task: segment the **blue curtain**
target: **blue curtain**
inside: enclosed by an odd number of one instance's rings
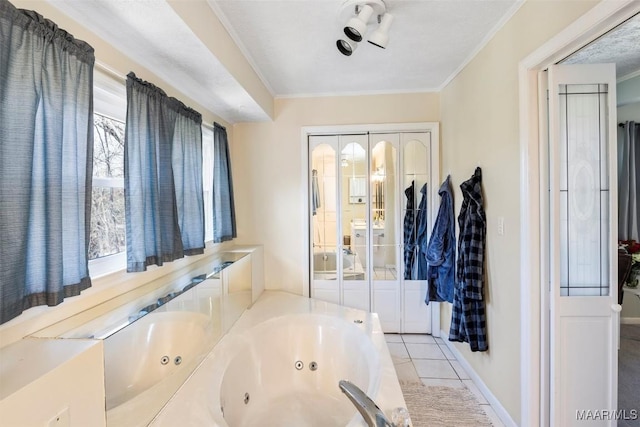
[[[214,122],[214,167],[213,190],[213,241],[216,243],[227,241],[237,237],[233,187],[228,142],[226,129],[218,124]]]
[[[28,308],[39,305],[57,306],[66,297],[77,295],[91,285],[88,270],[87,248],[89,239],[93,138],[93,100],[92,96],[94,49],[35,12],[17,9],[5,0],[0,0],[0,237],[0,324],[10,320]]]
[[[618,238],[621,240],[633,240],[640,241],[640,124],[631,121],[624,124],[622,134],[618,141],[618,198],[619,202],[618,219]]]
[[[127,245],[127,272],[145,271],[148,265],[159,265],[188,255],[204,252],[204,216],[202,194],[202,157],[201,116],[174,98],[169,98],[164,91],[150,83],[138,79],[134,73],[129,73],[127,80],[127,114],[125,136],[125,198]],[[199,169],[201,178],[194,177]]]
[[[178,221],[185,255],[196,255],[204,252],[205,225],[204,216],[203,180],[202,127],[202,116],[193,110],[178,105],[178,114],[176,120],[172,152],[172,162],[178,212]]]

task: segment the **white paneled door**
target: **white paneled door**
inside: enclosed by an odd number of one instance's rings
[[[550,421],[553,426],[582,426],[586,425],[615,426],[617,415],[617,360],[620,307],[617,303],[617,228],[616,158],[616,76],[614,63],[588,65],[558,65],[549,68],[549,213],[550,349]]]

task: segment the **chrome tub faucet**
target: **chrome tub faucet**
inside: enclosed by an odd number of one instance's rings
[[[399,427],[388,420],[384,413],[371,398],[370,398],[359,388],[354,384],[346,380],[339,380],[339,386],[342,392],[346,395],[362,416],[369,427]]]

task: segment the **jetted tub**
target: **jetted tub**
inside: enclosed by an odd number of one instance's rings
[[[265,291],[256,304],[245,312],[153,422],[151,426],[198,426],[240,427],[257,426],[302,427],[367,426],[349,399],[339,390],[339,380],[346,379],[363,389],[389,417],[394,408],[406,406],[377,315],[307,298],[274,291]]]
[[[378,391],[380,358],[371,340],[359,327],[338,317],[315,314],[293,314],[275,318],[253,328],[247,333],[245,343],[239,346],[236,354],[225,369],[219,395],[221,411],[227,425],[237,427],[289,425],[294,426],[315,426],[319,427],[348,425],[356,413],[355,407],[348,401],[338,387],[340,379],[349,379],[375,400]]]

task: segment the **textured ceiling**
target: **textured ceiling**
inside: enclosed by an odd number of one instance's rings
[[[450,80],[520,5],[522,0],[386,0],[387,10],[396,17],[390,31],[390,39],[387,49],[380,49],[364,41],[351,57],[345,57],[337,51],[335,43],[343,23],[338,18],[343,0],[184,0],[186,5],[206,2],[216,13],[273,96],[306,96],[409,92],[438,90]],[[229,122],[270,120],[268,115],[165,0],[48,0],[51,4],[76,21],[85,26],[126,55],[178,89],[191,98]]]
[[[365,42],[361,43],[350,58],[340,54],[336,48],[336,41],[345,22],[338,20],[343,0],[208,0],[236,41],[250,58],[276,96],[289,96],[403,92],[438,90],[474,53],[519,3],[513,0],[386,0],[387,11],[394,15],[387,49],[381,49]],[[369,33],[378,24],[369,23]]]
[[[187,0],[191,2],[206,2],[216,13],[273,96],[311,96],[429,91],[441,89],[463,66],[521,4],[520,0],[385,0],[387,10],[395,16],[387,49],[380,49],[363,41],[351,57],[345,57],[336,50],[335,43],[343,25],[344,15],[339,20],[342,0]],[[52,5],[91,30],[136,62],[144,66],[194,100],[229,122],[270,120],[268,116],[245,89],[211,52],[165,0],[48,0]],[[633,18],[567,58],[564,63],[616,62],[618,78],[640,71],[640,15]],[[370,23],[369,32],[376,25]]]
[[[619,78],[624,77],[637,72],[640,70],[640,14],[631,18],[608,32],[599,38],[563,60],[562,63],[570,64],[593,63],[615,63],[617,76]]]

